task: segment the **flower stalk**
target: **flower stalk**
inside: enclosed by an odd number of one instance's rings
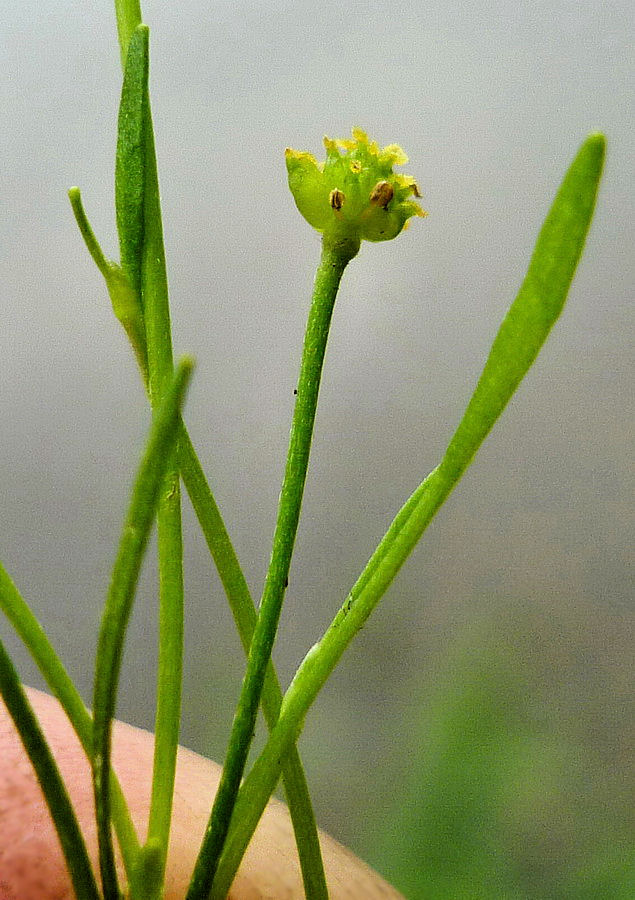
[[[320,166],[312,155],[287,149],[286,154],[289,185],[300,212],[322,235],[322,253],[316,276],[306,331],[290,436],[286,467],[280,496],[272,553],[219,787],[186,900],[204,900],[210,892],[229,828],[253,735],[265,674],[271,655],[289,575],[309,461],[321,376],[333,309],[344,270],[358,252],[362,240],[383,241],[398,236],[411,216],[424,214],[418,204],[407,198],[420,195],[413,178],[393,173],[392,166],[408,160],[398,145],[390,145],[382,150],[359,129],[353,129],[353,140],[324,140],[328,158]]]
[[[270,659],[289,573],[300,513],[307,472],[322,370],[331,320],[338,289],[346,266],[356,253],[359,245],[351,241],[341,241],[333,246],[325,239],[316,278],[306,331],[285,472],[280,498],[272,552],[259,612],[253,636],[222,775],[186,900],[203,900],[208,896],[228,829],[252,738],[265,675]]]

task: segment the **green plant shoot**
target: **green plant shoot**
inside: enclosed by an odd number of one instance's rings
[[[167,277],[149,85],[149,35],[138,0],[115,0],[123,80],[118,120],[115,171],[115,207],[120,261],[105,256],[85,214],[79,189],[68,192],[82,237],[106,284],[114,312],[132,345],[152,412],[152,426],[134,484],[103,611],[95,664],[93,714],[89,713],[45,633],[4,568],[0,564],[0,607],[23,641],[68,716],[91,763],[98,843],[99,879],[95,873],[66,788],[4,644],[0,643],[0,691],[41,785],[59,837],[76,900],[161,900],[164,892],[180,721],[185,603],[180,488],[185,485],[228,600],[247,660],[220,781],[188,891],[186,900],[224,900],[264,809],[282,775],[291,815],[307,899],[328,900],[328,890],[317,829],[297,744],[307,713],[351,641],[365,623],[457,483],[528,371],[562,310],[591,223],[605,155],[605,136],[593,133],[586,139],[568,170],[540,232],[522,287],[502,322],[470,402],[439,463],[406,500],[320,640],[307,652],[284,696],[271,661],[298,530],[332,314],[344,273],[363,243],[392,240],[424,213],[416,178],[393,171],[409,161],[399,145],[380,146],[358,127],[349,139],[325,139],[324,163],[305,151],[285,150],[288,184],[299,212],[321,236],[322,244],[304,338],[290,435],[269,564],[258,609],[254,603],[236,552],[180,412],[194,364],[187,358],[174,368]],[[153,773],[147,838],[141,846],[111,762],[111,736],[126,634],[148,538],[157,519],[159,583],[159,644]],[[270,731],[266,745],[244,777],[259,707]],[[115,839],[121,852],[126,885],[119,884]]]

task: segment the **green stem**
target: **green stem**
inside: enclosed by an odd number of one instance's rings
[[[159,644],[153,777],[148,829],[148,843],[161,848],[160,875],[157,890],[160,897],[168,848],[181,711],[184,606],[182,525],[179,475],[175,451],[170,456],[157,513],[159,577]],[[144,221],[145,225],[141,277],[148,360],[150,399],[154,410],[161,402],[172,373],[173,364],[169,305],[156,159],[149,100],[146,107],[145,140],[146,153],[145,166]]]
[[[128,46],[132,35],[135,29],[142,21],[141,9],[139,0],[114,0],[122,69],[125,68]]]
[[[77,900],[99,900],[99,893],[83,837],[62,778],[48,744],[3,644],[0,641],[0,692],[35,771],[54,823],[66,862]]]
[[[359,631],[418,542],[432,518],[459,481],[477,451],[532,364],[562,310],[584,244],[593,213],[605,154],[605,136],[595,133],[586,139],[568,170],[539,235],[524,283],[501,325],[472,398],[439,466],[427,477],[403,506],[321,640],[308,652],[285,695],[279,720],[239,792],[231,825],[211,893],[213,900],[225,898],[249,841],[280,775],[280,756],[297,741],[307,712],[352,639]]]
[[[93,721],[70,677],[37,619],[2,565],[0,563],[0,607],[17,633],[24,642],[45,680],[67,715],[88,758],[92,756],[93,736]],[[111,781],[111,797],[113,822],[122,854],[126,874],[130,880],[138,862],[139,842],[121,787],[113,771]]]
[[[95,668],[93,746],[92,762],[101,872],[105,900],[118,900],[119,895],[110,827],[110,759],[112,720],[114,716],[119,675],[126,631],[142,561],[164,479],[167,460],[171,454],[178,428],[180,408],[192,369],[191,361],[183,361],[177,371],[163,403],[155,415],[146,450],[138,472],[121,538],[101,625]]]
[[[246,581],[224,523],[184,424],[182,422],[178,444],[178,457],[181,474],[227,596],[245,654],[248,655],[257,619],[257,613]],[[328,894],[316,823],[305,775],[298,750],[292,745],[282,759],[282,775],[296,840],[306,896],[316,900],[327,900]],[[281,689],[271,660],[266,671],[261,700],[265,719],[270,730],[274,727],[278,718],[282,700]]]
[[[323,363],[332,313],[342,275],[348,263],[357,252],[359,245],[324,245],[315,280],[313,297],[306,330],[286,467],[280,498],[271,559],[248,658],[246,671],[235,715],[223,772],[186,900],[204,900],[209,893],[228,829],[252,738],[265,675],[269,662],[277,628],[295,540],[308,464]]]

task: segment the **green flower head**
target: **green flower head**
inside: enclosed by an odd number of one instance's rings
[[[394,238],[406,227],[411,217],[427,215],[411,197],[421,197],[414,178],[393,172],[393,166],[407,164],[408,158],[399,146],[393,144],[380,149],[375,141],[370,142],[366,133],[355,127],[352,132],[352,140],[333,140],[325,137],[326,160],[321,164],[309,153],[287,149],[285,154],[290,189],[300,212],[312,226],[333,241],[352,240],[358,244],[361,240],[382,241]]]

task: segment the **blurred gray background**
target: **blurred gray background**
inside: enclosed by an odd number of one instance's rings
[[[523,720],[536,741],[530,756],[533,774],[558,747],[550,794],[568,809],[557,821],[533,801],[535,864],[555,853],[576,866],[599,840],[619,842],[627,810],[627,698],[631,659],[629,553],[632,537],[630,465],[632,249],[633,245],[632,10],[629,2],[364,2],[144,2],[143,9],[151,30],[151,76],[176,352],[192,352],[199,361],[185,416],[255,594],[259,594],[268,560],[302,337],[320,241],[297,212],[285,183],[284,146],[321,153],[321,135],[345,136],[360,124],[381,144],[400,142],[411,158],[404,171],[417,177],[429,215],[393,243],[365,246],[344,277],[330,339],[305,504],[274,660],[285,685],[309,646],[319,638],[399,506],[439,459],[471,392],[499,322],[520,284],[540,223],[578,143],[593,129],[607,133],[609,152],[595,220],[563,317],[507,412],[308,716],[301,744],[320,824],[398,881],[390,850],[409,841],[390,829],[395,799],[424,757],[430,698],[453,679],[455,654],[483,662],[493,648],[509,650],[509,673],[523,671]],[[2,4],[2,154],[0,555],[89,701],[96,631],[127,495],[149,419],[132,355],[110,309],[104,286],[76,231],[65,190],[76,183],[106,254],[117,256],[113,206],[113,161],[120,72],[113,11],[108,0],[41,0],[33,4]],[[205,754],[222,758],[244,664],[231,619],[186,499],[187,648],[182,743]],[[155,646],[154,577],[150,556],[129,635],[117,715],[148,728],[153,720]],[[42,682],[5,623],[0,628],[27,682]]]

